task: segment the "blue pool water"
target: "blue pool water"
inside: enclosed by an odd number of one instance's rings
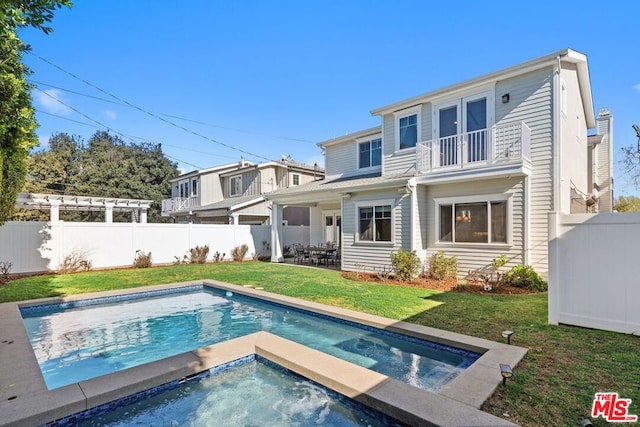
[[[190,291],[143,298],[144,293],[126,297],[116,302],[100,304],[100,299],[91,301],[92,306],[81,303],[30,307],[21,311],[25,325],[48,388],[52,389],[175,355],[198,348],[263,330],[370,369],[420,388],[436,391],[476,360],[479,354],[440,345],[264,301],[259,299],[205,287]]]
[[[159,392],[125,405],[111,404],[106,410],[99,408],[73,416],[72,424],[83,427],[103,426],[118,427],[137,425],[236,427],[242,426],[397,426],[396,421],[278,367],[253,360],[238,367]]]

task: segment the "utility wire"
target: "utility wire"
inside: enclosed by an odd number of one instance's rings
[[[36,110],[38,113],[47,115],[79,124],[97,129],[101,129],[103,127],[70,118],[37,109]],[[237,157],[231,156],[227,156],[215,154],[208,152],[186,148],[179,146],[166,143],[162,142],[161,145],[163,146],[175,148],[180,150],[187,151],[210,156],[214,157],[229,158],[234,159]],[[122,133],[120,134],[125,135],[130,139],[136,139],[145,142],[154,143],[154,144],[158,142],[143,137]],[[181,161],[183,163],[187,162]]]
[[[43,90],[36,87],[34,89],[44,94],[54,100],[65,106],[88,120],[97,124],[102,127],[127,139],[135,143],[135,141],[127,135],[118,131],[103,123],[99,121],[94,119],[75,108],[59,99],[55,97]],[[163,153],[168,157],[193,167],[197,169],[202,169],[202,167],[193,164],[176,158]]]
[[[248,134],[298,142],[317,143],[314,141],[304,139],[273,135],[236,128],[224,126],[187,118],[170,114],[157,112],[151,112],[151,113],[166,117],[172,118],[197,124]],[[58,89],[70,93],[108,103],[132,108],[131,106],[124,103],[76,91],[62,87],[29,79],[28,82],[32,84]]]
[[[127,101],[85,80],[55,64],[36,54],[32,51],[28,51],[29,54],[54,67],[89,86],[139,111],[177,128],[211,142],[253,157],[271,161],[272,159],[250,152],[216,140],[207,136],[191,130],[164,118],[154,113],[150,112]]]

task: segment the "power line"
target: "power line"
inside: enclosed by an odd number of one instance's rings
[[[179,146],[162,142],[161,145],[163,146],[176,148],[180,150],[192,152],[200,154],[208,155],[212,157],[216,157],[236,159],[236,156],[228,156],[215,154],[208,152],[186,148]],[[83,125],[89,127],[97,129],[102,129],[102,127],[70,118],[59,115],[36,109],[37,112],[43,114]],[[145,142],[153,143],[157,143],[157,141],[150,140],[150,139],[138,136],[122,133],[120,133],[131,139],[136,139]],[[187,163],[181,160],[182,163]]]
[[[317,142],[304,139],[273,135],[220,125],[192,119],[187,118],[166,113],[156,112],[151,112],[151,113],[166,117],[172,118],[197,124],[248,134],[273,138],[297,142],[305,142],[314,144]],[[29,79],[28,82],[32,84],[58,89],[70,93],[81,96],[116,105],[124,106],[129,108],[133,108],[131,105],[92,95],[76,91],[66,88],[51,84]]]
[[[75,108],[71,106],[59,99],[55,97],[43,90],[36,87],[34,89],[40,92],[63,105],[87,119],[110,131],[111,131],[133,142],[135,142],[134,140],[125,134],[118,131],[104,124],[99,121],[94,119]],[[202,167],[190,163],[176,158],[163,153],[168,157],[198,169],[202,169]]]
[[[137,110],[177,128],[211,142],[256,158],[259,158],[264,160],[271,161],[271,159],[233,146],[216,140],[207,136],[191,130],[166,119],[160,116],[135,105],[83,79],[55,64],[36,54],[32,51],[28,51],[28,53],[63,72],[91,87]],[[41,92],[45,93],[47,92],[43,91]]]

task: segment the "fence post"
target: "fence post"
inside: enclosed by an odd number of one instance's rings
[[[556,212],[549,212],[548,215],[548,302],[548,324],[558,325],[559,321],[559,317],[561,304],[560,297],[560,271],[562,264],[559,259],[560,255],[560,247],[558,225],[560,214]]]

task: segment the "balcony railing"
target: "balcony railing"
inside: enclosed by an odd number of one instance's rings
[[[187,211],[192,208],[200,206],[198,196],[192,196],[190,197],[179,197],[168,199],[162,200],[162,208],[161,215],[167,216],[171,213],[182,211]]]
[[[530,158],[530,128],[523,122],[518,122],[461,134],[448,136],[434,140],[418,143],[416,147],[416,166],[419,173],[427,173],[466,168],[489,166],[509,162],[518,162]]]

